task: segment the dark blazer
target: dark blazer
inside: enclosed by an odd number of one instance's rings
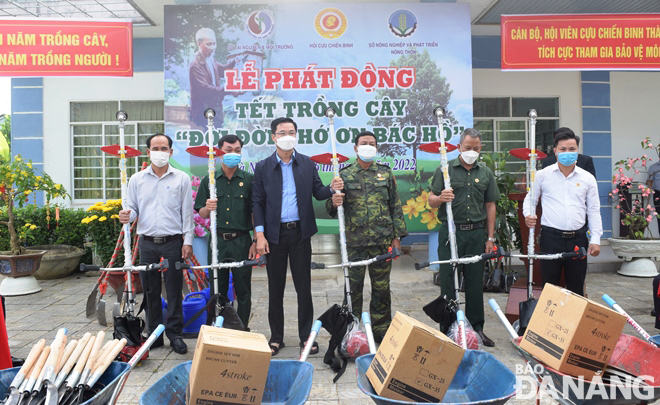
[[[595,177],[596,177],[595,167],[591,156],[580,154],[578,153],[577,166],[585,170],[590,173]],[[544,159],[542,161],[542,168],[545,168],[557,162],[557,158],[554,154],[553,155],[549,155]]]
[[[283,188],[282,171],[275,153],[256,164],[252,185],[254,226],[264,226],[264,234],[269,243],[279,243],[282,202],[282,192]],[[301,230],[303,239],[309,238],[318,231],[316,224],[312,201],[312,195],[318,200],[326,200],[332,196],[332,191],[329,186],[324,186],[320,179],[315,165],[308,156],[296,152],[292,167],[295,184]]]

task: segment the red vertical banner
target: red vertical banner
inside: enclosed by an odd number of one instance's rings
[[[578,15],[501,15],[501,70],[660,70],[660,14],[582,14]]]
[[[34,19],[28,20],[7,19],[0,21],[0,76],[18,77],[23,76],[133,76],[132,36],[132,21],[93,20],[83,21]]]
[[[0,299],[0,370],[11,368],[13,364],[11,358],[11,357],[6,326],[4,314],[4,307],[2,299]]]

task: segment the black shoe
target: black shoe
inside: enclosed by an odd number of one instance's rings
[[[154,349],[159,348],[164,346],[164,340],[162,336],[161,336],[154,341],[150,348],[150,349]]]
[[[181,337],[176,337],[175,339],[170,342],[170,345],[176,353],[181,354],[186,354],[187,352],[187,346]]]
[[[655,309],[654,308],[651,312],[651,316],[656,317],[657,315],[657,313]]]
[[[25,360],[26,359],[18,358],[14,358],[13,356],[11,357],[12,363],[12,367],[20,367],[24,364]]]
[[[311,347],[309,354],[312,355],[317,354],[319,351],[319,347],[317,342],[315,341],[314,341]],[[300,352],[302,353],[303,350],[306,342],[300,342],[299,347],[300,345]]]
[[[484,330],[481,330],[476,332],[482,340],[484,346],[489,347],[493,347],[496,345],[495,344],[491,339],[487,337],[483,331]]]

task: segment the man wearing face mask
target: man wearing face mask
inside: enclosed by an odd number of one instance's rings
[[[573,251],[576,246],[586,248],[591,256],[598,256],[600,252],[600,238],[602,234],[602,222],[600,212],[600,204],[596,179],[588,172],[577,166],[579,139],[570,129],[564,128],[568,131],[558,132],[554,138],[554,150],[558,162],[537,172],[534,184],[534,194],[536,201],[530,201],[529,193],[524,201],[523,210],[526,225],[530,228],[536,226],[537,217],[531,213],[530,203],[535,206],[540,197],[542,210],[540,241],[540,250],[547,254]],[[562,272],[568,289],[576,294],[584,295],[584,284],[587,268],[587,258],[580,260],[541,260],[541,271],[543,284],[548,283],[559,285]],[[587,229],[591,232],[590,240],[586,237]]]
[[[332,187],[323,185],[319,177],[315,164],[306,156],[296,151],[297,124],[291,118],[277,118],[271,124],[272,138],[276,146],[276,152],[256,164],[253,180],[253,207],[254,221],[257,243],[257,251],[260,255],[267,254],[267,266],[269,297],[268,315],[271,332],[269,343],[273,355],[277,355],[284,346],[284,316],[283,303],[288,261],[297,295],[298,309],[298,329],[301,349],[309,335],[314,318],[311,290],[311,236],[317,232],[317,228],[312,203],[312,196],[318,200],[326,200],[332,196],[332,190],[342,190],[343,182],[339,179],[333,179]],[[318,345],[314,342],[311,353],[318,353]]]
[[[203,218],[209,218],[212,211],[217,210],[217,235],[218,261],[222,263],[226,259],[237,261],[250,260],[256,258],[256,238],[253,242],[249,232],[252,228],[252,175],[238,167],[241,160],[241,153],[243,141],[235,135],[225,135],[219,141],[218,146],[223,152],[221,170],[215,172],[217,195],[216,199],[210,199],[209,180],[208,176],[203,178],[199,187],[195,201],[195,208]],[[244,326],[249,330],[248,325],[251,308],[251,284],[252,266],[232,270],[232,277],[238,304],[237,312]],[[229,269],[218,269],[218,287],[221,294],[227,296],[229,285]],[[214,286],[213,279],[209,285]],[[212,290],[212,294],[219,293]],[[211,251],[209,247],[209,256]]]
[[[139,216],[137,231],[140,238],[139,251],[141,263],[159,263],[162,257],[169,261],[169,268],[163,274],[168,302],[167,320],[165,334],[176,353],[183,354],[187,353],[187,346],[181,336],[183,325],[182,300],[183,272],[175,269],[175,263],[191,257],[194,226],[193,222],[191,181],[188,175],[168,164],[172,151],[172,138],[163,134],[156,134],[146,138],[147,151],[151,164],[148,168],[133,175],[128,183],[128,210],[119,211],[119,219],[122,224],[127,224]],[[140,272],[146,306],[148,327],[151,332],[162,322],[161,289],[161,272]],[[162,335],[151,348],[164,346]]]
[[[331,217],[337,217],[337,206],[344,205],[347,249],[349,261],[368,259],[388,252],[389,247],[400,248],[400,239],[408,234],[394,176],[389,166],[373,162],[377,154],[377,140],[372,132],[366,131],[356,135],[354,149],[357,155],[356,161],[339,172],[344,184],[343,194],[334,194],[331,200],[326,201],[326,207]],[[371,293],[370,312],[374,337],[377,343],[381,342],[391,322],[390,274],[393,262],[389,261],[379,264],[369,265],[369,274],[371,281]],[[353,313],[359,318],[362,312],[364,279],[366,267],[349,267],[350,284]]]
[[[459,157],[448,162],[451,188],[445,190],[442,168],[438,167],[433,177],[428,202],[431,207],[439,207],[437,213],[442,223],[439,229],[439,240],[438,255],[440,260],[446,260],[451,258],[448,234],[447,217],[445,203],[451,202],[456,230],[457,253],[459,257],[476,255],[492,252],[494,247],[494,233],[496,213],[495,203],[501,196],[493,173],[484,163],[477,160],[482,147],[482,137],[479,131],[469,127],[463,131],[460,137]],[[462,269],[465,291],[465,313],[474,330],[481,338],[485,346],[494,347],[494,342],[484,334],[483,281],[483,262],[462,265]],[[455,299],[453,270],[451,264],[440,265],[441,293],[452,299]]]
[[[190,120],[196,124],[199,128],[206,129],[207,121],[203,113],[206,108],[213,108],[218,114],[215,122],[216,126],[221,127],[223,120],[223,109],[222,104],[226,93],[221,81],[224,77],[224,71],[235,66],[236,60],[231,61],[225,65],[221,64],[215,60],[216,38],[214,31],[209,28],[200,28],[196,34],[196,40],[199,50],[190,66],[189,72],[191,105],[190,108]]]

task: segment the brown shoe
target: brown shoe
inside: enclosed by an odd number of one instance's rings
[[[481,330],[476,332],[482,340],[484,346],[489,347],[493,347],[496,345],[495,344],[491,339],[487,337],[483,331],[484,330]]]

